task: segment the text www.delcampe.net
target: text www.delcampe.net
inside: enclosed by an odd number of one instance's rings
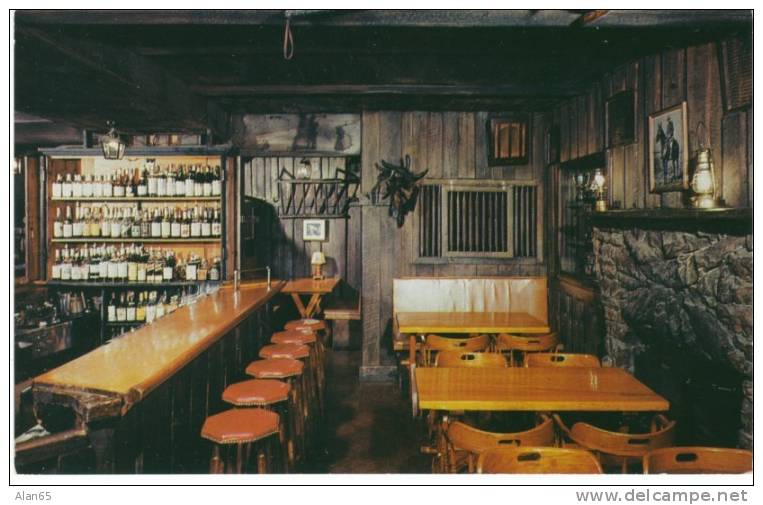
[[[615,491],[575,491],[577,502],[604,503],[620,502],[625,503],[689,503],[687,504],[717,502],[721,503],[732,502],[749,502],[749,494],[747,490],[690,491],[672,490],[634,489],[625,492]]]

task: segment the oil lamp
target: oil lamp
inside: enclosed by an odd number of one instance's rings
[[[123,158],[125,150],[125,142],[121,140],[116,130],[114,121],[108,121],[107,124],[110,128],[107,134],[102,136],[100,139],[101,146],[104,158],[110,160],[117,160]]]
[[[320,251],[315,251],[317,252],[313,252],[311,259],[312,271],[312,276],[314,280],[322,280],[324,277],[322,270],[322,266],[326,263],[326,261],[324,253]]]
[[[714,208],[717,206],[715,195],[715,179],[713,158],[711,149],[705,146],[701,141],[696,156],[696,162],[695,171],[691,183],[691,189],[695,195],[690,199],[693,207],[705,209]],[[704,129],[704,124],[700,122],[697,128],[697,137],[700,138],[700,131]]]
[[[596,197],[595,206],[595,210],[598,212],[603,212],[607,210],[606,191],[606,179],[601,168],[596,168],[591,184],[590,189]]]

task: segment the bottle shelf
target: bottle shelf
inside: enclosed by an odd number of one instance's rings
[[[178,197],[139,197],[65,197],[51,198],[51,202],[116,202],[120,203],[141,202],[209,202],[220,201],[223,196],[204,196],[188,197],[184,196]]]
[[[223,282],[219,280],[183,281],[171,281],[159,283],[137,282],[110,282],[74,281],[62,281],[51,280],[44,284],[49,287],[76,288],[108,288],[124,290],[141,289],[157,289],[179,287],[188,287],[206,283],[219,283]]]
[[[118,238],[101,238],[84,237],[80,238],[55,238],[51,239],[51,243],[191,243],[214,243],[222,241],[221,237],[205,237],[183,238],[134,238],[130,237]]]

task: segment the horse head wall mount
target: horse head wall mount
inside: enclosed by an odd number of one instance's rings
[[[418,173],[413,173],[410,168],[411,160],[409,155],[405,155],[405,158],[400,160],[400,166],[381,160],[381,164],[375,164],[378,171],[377,181],[368,195],[374,205],[381,200],[389,200],[389,216],[395,218],[398,228],[403,227],[406,214],[414,210],[419,192],[419,181],[428,173],[428,169]]]

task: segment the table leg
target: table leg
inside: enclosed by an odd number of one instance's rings
[[[298,293],[291,293],[291,296],[302,318],[308,318],[307,314],[307,310],[304,305]]]
[[[415,378],[416,358],[416,334],[409,334],[409,361],[410,381],[412,408],[412,413],[414,418],[418,416],[418,398]]]
[[[315,292],[311,297],[311,298],[305,311],[306,315],[306,318],[310,318],[319,310],[321,298],[321,294]]]

